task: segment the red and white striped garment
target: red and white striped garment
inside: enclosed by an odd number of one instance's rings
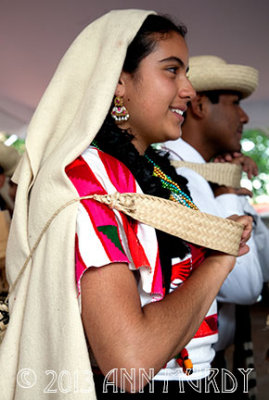
[[[78,210],[75,249],[76,264],[75,269],[79,298],[80,296],[80,282],[84,272],[91,267],[99,267],[116,262],[122,262],[127,263],[129,267],[136,275],[138,283],[138,289],[142,306],[151,302],[161,300],[164,295],[158,245],[155,230],[151,227],[133,220],[120,212],[94,200],[81,200]],[[113,157],[91,146],[86,151],[66,168],[66,173],[76,188],[80,197],[92,194],[108,194],[130,192],[143,193],[132,174],[125,165]],[[214,355],[212,344],[217,341],[217,322],[216,303],[214,302],[195,336],[186,347],[194,366],[194,373],[189,377],[185,375],[175,360],[171,360],[154,378],[158,380],[172,380],[201,379],[207,375]],[[188,254],[184,260],[177,258],[172,260],[172,273],[170,291],[174,290],[187,279],[193,268],[200,264],[204,258],[204,250],[191,246],[192,254]]]

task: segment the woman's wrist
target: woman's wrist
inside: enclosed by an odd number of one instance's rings
[[[235,264],[236,258],[234,256],[219,252],[214,250],[210,250],[208,253],[206,260],[217,268],[227,269],[229,274],[233,269]]]

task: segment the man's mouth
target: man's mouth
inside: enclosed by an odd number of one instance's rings
[[[241,126],[237,129],[237,134],[238,132],[241,136],[243,132],[243,127]]]

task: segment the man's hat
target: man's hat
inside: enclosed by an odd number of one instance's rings
[[[228,90],[240,92],[243,98],[248,97],[256,88],[258,84],[258,71],[253,67],[242,65],[229,64],[224,60],[218,57],[205,55],[201,56],[190,57],[189,64],[189,71],[188,76],[195,90],[199,92],[221,90]]]
[[[13,174],[18,163],[20,159],[20,155],[17,150],[13,147],[6,146],[3,142],[0,142],[0,165],[3,169],[6,176],[11,177]]]

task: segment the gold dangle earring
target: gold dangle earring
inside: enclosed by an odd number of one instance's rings
[[[121,123],[128,120],[130,116],[126,108],[123,104],[123,99],[120,97],[116,96],[114,99],[114,106],[111,112],[111,116],[115,119],[116,123],[120,124]]]

